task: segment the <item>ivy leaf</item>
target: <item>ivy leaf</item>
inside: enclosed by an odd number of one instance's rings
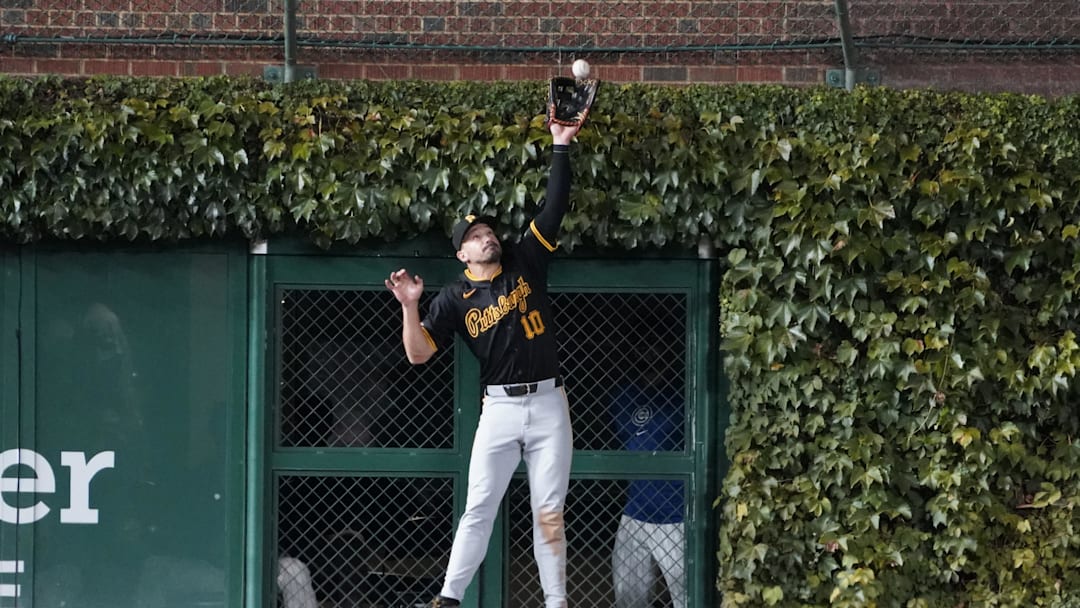
[[[778,324],[788,326],[796,313],[795,305],[791,301],[781,300],[773,302],[769,309],[767,320],[770,324]]]
[[[781,157],[785,162],[790,160],[790,156],[793,148],[789,140],[785,139],[780,139],[777,144],[777,149]]]
[[[781,249],[785,256],[789,255],[798,248],[802,240],[802,235],[798,233],[793,233],[780,242]]]
[[[757,191],[761,184],[762,173],[760,169],[755,169],[750,175],[750,187],[749,185],[750,194],[752,195],[756,194]]]
[[[742,353],[746,351],[754,341],[753,335],[742,332],[729,332],[724,337],[719,348],[723,351],[738,353]]]
[[[263,145],[263,154],[268,160],[272,160],[282,155],[285,151],[287,147],[283,142],[277,141],[266,141]]]
[[[445,190],[449,188],[450,184],[450,169],[433,167],[425,170],[421,174],[421,183],[429,192],[435,192],[438,190]]]
[[[678,172],[674,170],[659,172],[655,175],[652,182],[661,196],[667,193],[669,188],[678,188],[679,184],[679,176]]]
[[[762,592],[762,598],[766,605],[773,606],[782,601],[784,597],[783,589],[779,586],[766,587]]]
[[[858,357],[858,352],[851,343],[844,341],[838,346],[836,353],[836,359],[839,364],[846,366],[852,366]]]
[[[877,201],[872,203],[867,207],[860,210],[857,215],[857,222],[860,227],[869,222],[878,228],[882,228],[885,221],[895,219],[895,209],[892,204],[886,201]]]
[[[248,164],[248,158],[247,153],[245,149],[237,149],[233,154],[231,158],[232,160],[232,164],[234,169],[238,169],[240,166]]]
[[[1011,275],[1016,268],[1019,267],[1026,271],[1030,269],[1031,258],[1033,251],[1027,248],[1015,250],[1007,256],[1005,264],[1006,273]]]
[[[922,154],[922,148],[916,144],[909,144],[904,146],[900,150],[900,159],[906,162],[914,162],[918,160]]]
[[[311,159],[312,145],[308,142],[296,142],[291,149],[291,156],[293,161],[307,161]]]
[[[1049,368],[1054,362],[1057,356],[1057,351],[1055,347],[1048,345],[1041,345],[1034,348],[1028,358],[1027,363],[1028,367],[1043,370]]]

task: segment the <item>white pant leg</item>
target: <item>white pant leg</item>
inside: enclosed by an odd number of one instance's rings
[[[281,557],[278,561],[277,585],[283,600],[284,608],[319,608],[312,584],[311,574],[306,564],[296,558],[288,557]]]
[[[650,595],[655,581],[655,576],[650,548],[644,540],[645,532],[642,528],[642,523],[626,515],[622,515],[617,532],[612,557],[613,586],[616,608],[647,608],[652,604]]]
[[[526,460],[533,520],[533,549],[545,598],[545,608],[566,608],[566,543],[564,519],[564,510],[569,481],[573,448],[567,396],[561,388],[527,398],[528,419],[526,423],[524,456]]]
[[[662,573],[666,582],[672,601],[673,608],[687,608],[686,591],[684,525],[682,522],[671,524],[645,524],[650,530],[649,534],[652,554]]]
[[[465,510],[460,519],[454,539],[441,595],[460,600],[485,556],[495,517],[514,471],[521,459],[521,440],[523,417],[519,398],[486,396],[472,449],[468,475],[468,492]]]

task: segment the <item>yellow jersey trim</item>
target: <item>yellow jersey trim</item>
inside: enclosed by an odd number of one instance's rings
[[[553,245],[542,236],[536,226],[534,221],[530,223],[530,229],[535,236],[542,245],[550,252],[554,252],[558,245]]]
[[[438,348],[437,345],[425,326],[421,325],[421,329],[424,336],[427,341],[433,350],[437,352]]]
[[[467,278],[472,281],[477,282],[486,281],[490,281],[502,274],[502,269],[501,265],[489,279],[482,279],[472,274],[468,268],[465,269],[464,273]]]

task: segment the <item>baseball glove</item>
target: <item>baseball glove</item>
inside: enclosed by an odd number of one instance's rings
[[[554,77],[550,81],[547,121],[569,126],[576,126],[584,123],[595,100],[600,83],[599,79],[575,79],[567,77]]]

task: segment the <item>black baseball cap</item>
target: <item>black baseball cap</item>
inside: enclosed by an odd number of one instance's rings
[[[470,214],[455,224],[452,233],[452,243],[456,252],[461,249],[461,245],[465,235],[472,226],[478,224],[485,224],[489,226],[494,230],[498,227],[496,218],[488,216],[478,216]]]

